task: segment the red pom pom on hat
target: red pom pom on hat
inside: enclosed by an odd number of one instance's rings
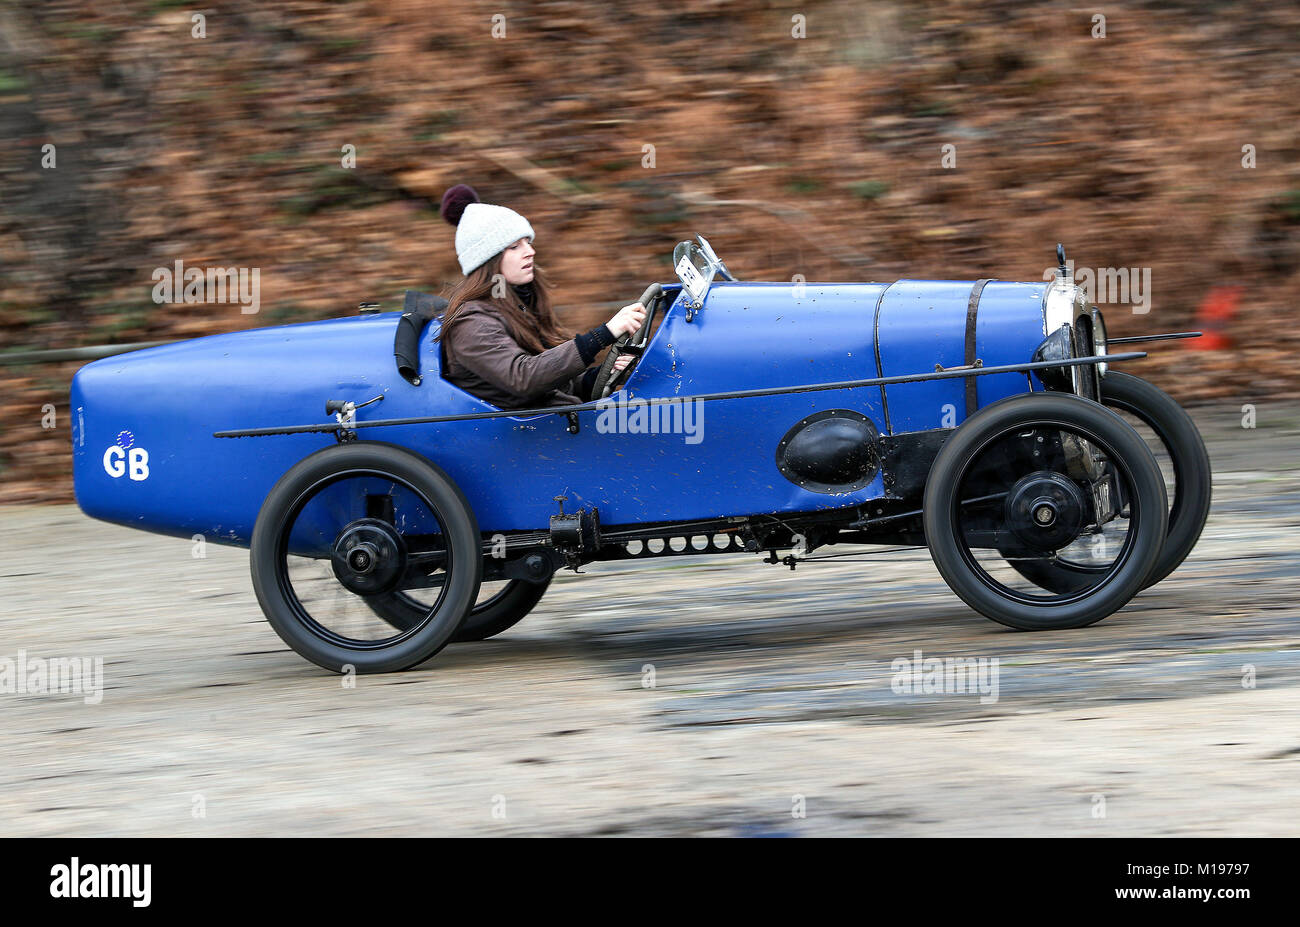
[[[458,184],[449,188],[444,194],[441,201],[440,214],[447,222],[454,226],[458,225],[465,209],[469,204],[481,202],[478,195],[471,187],[465,184]]]

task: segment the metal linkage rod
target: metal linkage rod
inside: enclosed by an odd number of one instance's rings
[[[1118,362],[1146,357],[1146,352],[1125,353],[997,366],[946,370],[927,373],[872,378],[829,383],[721,392],[680,397],[654,397],[624,401],[644,405],[679,404],[697,401],[712,401],[879,386],[1010,373],[1024,373],[1032,370]],[[617,407],[621,400],[606,399],[596,402],[522,410],[505,410],[444,416],[432,416],[354,422],[350,430],[369,428],[555,414],[564,415],[588,411],[602,411]],[[218,431],[213,437],[229,438],[308,433],[327,433],[336,431],[340,426],[336,423]]]
[[[1125,337],[1107,338],[1108,345],[1141,343],[1202,337],[1203,333],[1198,331],[1184,332]]]

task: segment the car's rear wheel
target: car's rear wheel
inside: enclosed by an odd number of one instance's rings
[[[1173,398],[1141,378],[1113,371],[1102,379],[1102,403],[1125,417],[1146,440],[1162,469],[1170,504],[1168,530],[1161,554],[1143,587],[1160,582],[1181,565],[1198,541],[1209,513],[1212,492],[1210,461],[1203,441],[1192,419]],[[1087,587],[1092,571],[1089,565],[1063,550],[1055,561],[1016,561],[1020,573],[1040,586],[1059,592],[1067,592]]]
[[[1084,627],[1109,615],[1129,601],[1150,574],[1161,551],[1167,523],[1167,503],[1161,470],[1141,437],[1127,423],[1098,404],[1069,395],[1035,394],[1009,398],[980,410],[946,440],[929,473],[924,500],[923,520],[927,542],[937,568],[956,594],[972,608],[995,621],[1024,631]],[[1085,586],[1065,592],[1043,588],[1025,578],[1018,559],[1050,561],[1057,551],[1088,537],[1090,575]]]
[[[254,589],[269,623],[286,643],[303,657],[334,672],[380,673],[406,669],[425,661],[449,642],[472,607],[479,591],[482,563],[478,525],[464,496],[444,472],[421,456],[392,445],[366,442],[336,446],[317,452],[293,467],[275,484],[263,504],[252,534],[250,557]],[[380,619],[368,605],[367,598],[415,589],[436,589],[423,614],[400,629]]]
[[[549,577],[542,582],[535,582],[519,579],[482,583],[477,602],[452,638],[452,643],[482,641],[508,630],[530,613],[544,595],[551,581]],[[428,597],[425,589],[425,596],[401,591],[369,598],[365,601],[375,612],[396,628],[403,629],[422,618],[428,607]]]

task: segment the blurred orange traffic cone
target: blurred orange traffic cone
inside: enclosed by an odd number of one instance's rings
[[[1189,347],[1200,350],[1218,350],[1230,348],[1233,342],[1227,330],[1236,313],[1242,287],[1234,285],[1212,287],[1197,310],[1197,328],[1204,332],[1203,338],[1190,341]]]

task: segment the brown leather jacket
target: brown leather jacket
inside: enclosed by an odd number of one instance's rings
[[[533,408],[585,402],[583,375],[588,366],[573,339],[535,355],[530,353],[515,341],[501,316],[490,304],[471,300],[463,305],[454,324],[441,341],[442,374],[448,381],[502,409]]]

